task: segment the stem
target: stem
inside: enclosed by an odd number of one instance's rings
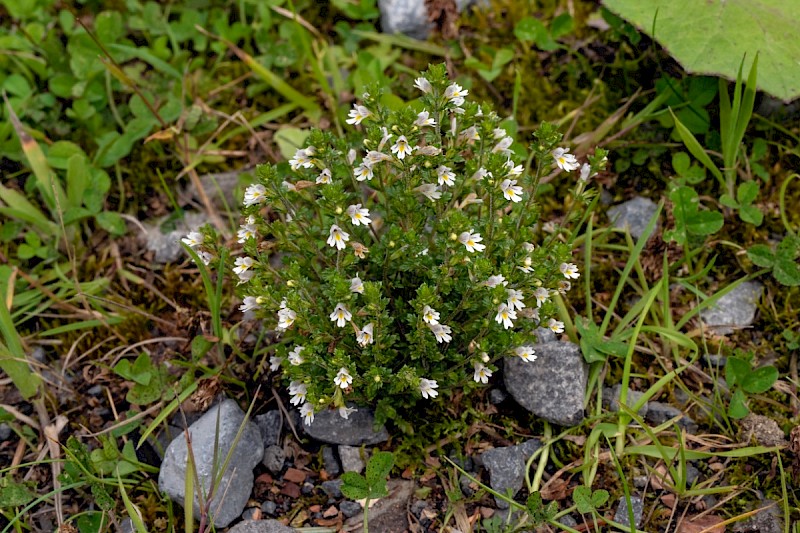
[[[369,502],[370,498],[368,496],[365,500],[364,509],[364,514],[363,531],[364,533],[368,533],[368,518]]]
[[[552,429],[548,421],[544,421],[544,433],[543,437],[545,441],[543,450],[538,463],[536,472],[531,484],[531,491],[535,492],[539,491],[539,487],[548,461],[552,434]]]

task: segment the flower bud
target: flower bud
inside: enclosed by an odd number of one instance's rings
[[[375,375],[377,376],[374,376],[373,381],[377,383],[381,382],[381,377],[379,375]]]
[[[485,363],[489,362],[490,358],[488,354],[486,352],[482,352],[481,355],[481,359],[483,363]]]
[[[337,206],[335,211],[337,215],[339,215],[343,213],[343,209],[339,206]]]
[[[290,287],[294,287],[296,284],[294,280],[288,280],[287,282],[287,286]]]
[[[390,240],[388,244],[390,248],[392,248],[396,246],[396,245],[395,241],[391,240]]]
[[[449,236],[450,240],[452,240],[454,241],[458,239],[458,237],[455,233],[451,233]]]

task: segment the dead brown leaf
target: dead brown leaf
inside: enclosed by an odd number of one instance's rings
[[[705,514],[701,516],[694,515],[688,516],[678,524],[676,531],[683,533],[725,533],[724,519],[718,516]]]

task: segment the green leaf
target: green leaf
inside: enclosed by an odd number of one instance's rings
[[[684,175],[688,171],[690,167],[690,160],[689,155],[684,152],[675,152],[672,157],[672,165],[675,172],[680,175]]]
[[[777,380],[779,375],[777,369],[772,366],[764,366],[749,373],[741,379],[740,384],[743,390],[750,394],[759,394],[768,391]]]
[[[719,1],[673,0],[668,2],[661,0],[605,0],[603,5],[661,43],[688,72],[718,74],[735,81],[743,55],[759,52],[758,87],[778,98],[787,101],[800,97],[800,40],[796,39],[796,21],[800,19],[800,4],[794,0],[735,0]],[[748,106],[749,95],[745,95],[741,108]]]
[[[592,503],[595,509],[599,508],[607,502],[610,496],[608,491],[601,489],[597,489],[592,494]]]
[[[99,213],[94,217],[100,227],[107,231],[114,236],[123,236],[127,231],[127,227],[125,221],[119,213],[108,211],[104,211]]]
[[[25,506],[37,497],[36,493],[30,489],[35,488],[35,484],[31,482],[23,483],[18,483],[9,477],[5,477],[0,480],[0,509],[12,509],[10,508]]]
[[[308,130],[302,130],[298,128],[290,127],[282,127],[275,133],[274,138],[283,157],[287,160],[294,157],[295,152],[299,149],[303,148],[306,139],[310,133]]]
[[[720,196],[720,203],[724,206],[734,209],[736,209],[740,207],[739,203],[732,197],[727,193]]]
[[[747,223],[751,224],[755,226],[760,226],[763,221],[763,214],[759,208],[755,206],[749,205],[745,205],[740,208],[739,212],[739,216],[741,220]]]
[[[747,250],[747,254],[751,261],[757,266],[769,268],[773,267],[775,263],[775,255],[769,247],[769,246],[763,244],[759,244],[753,246]]]
[[[575,488],[572,495],[574,503],[579,513],[584,514],[588,514],[592,512],[594,508],[591,498],[591,488],[584,485],[580,485]]]
[[[563,13],[553,19],[550,26],[550,33],[553,39],[557,39],[573,31],[574,27],[574,22],[572,16],[568,13]]]
[[[114,372],[125,379],[129,380],[142,385],[148,385],[153,375],[153,365],[148,355],[144,353],[140,354],[132,365],[128,359],[121,359],[114,367]]]
[[[721,229],[724,223],[724,218],[722,214],[716,211],[697,211],[686,218],[686,227],[690,234],[702,236],[713,234]]]
[[[800,268],[795,261],[780,259],[774,265],[773,275],[777,281],[786,286],[796,286],[800,285]]]
[[[746,398],[744,392],[740,389],[736,389],[731,398],[729,406],[728,413],[731,418],[738,419],[744,418],[750,412],[746,404]]]
[[[356,472],[346,472],[341,477],[342,481],[341,490],[342,494],[346,497],[353,500],[360,500],[368,497],[370,491],[366,479]]]
[[[548,36],[548,31],[542,22],[535,18],[527,15],[518,21],[514,29],[514,34],[520,41],[535,42],[543,41]]]
[[[369,489],[371,498],[378,498],[388,495],[386,479],[394,463],[394,455],[390,452],[380,451],[382,452],[375,452],[369,460],[366,469],[366,479]]]
[[[191,344],[191,350],[192,358],[196,360],[201,358],[206,355],[211,348],[215,345],[215,342],[210,340],[204,335],[197,335],[192,339]]]
[[[722,173],[712,161],[706,152],[691,132],[677,117],[670,108],[670,112],[675,122],[675,127],[681,139],[686,147],[693,156],[717,177],[718,181],[723,181]]]
[[[731,356],[727,358],[725,371],[726,373],[726,381],[729,387],[733,387],[741,383],[744,378],[750,373],[751,369],[750,363],[738,357]]]
[[[82,206],[84,191],[89,180],[88,162],[83,154],[74,154],[69,159],[67,165],[67,195],[68,207],[77,208]]]
[[[745,205],[751,204],[757,198],[759,191],[759,184],[755,181],[748,181],[739,185],[737,192],[737,199],[740,204]]]

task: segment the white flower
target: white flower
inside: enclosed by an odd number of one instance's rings
[[[396,154],[398,159],[403,160],[406,156],[411,154],[412,148],[409,144],[405,136],[401,135],[397,140],[391,147],[391,152]]]
[[[196,231],[191,231],[186,237],[182,239],[182,242],[186,244],[193,249],[203,244],[204,237],[201,233]]]
[[[297,192],[297,190],[298,190],[296,185],[288,181],[284,180],[283,182],[282,180],[282,186],[289,191],[293,192]]]
[[[266,189],[263,185],[259,184],[253,184],[246,188],[243,201],[244,206],[248,206],[257,205],[263,203],[266,199]]]
[[[513,310],[520,310],[526,307],[523,301],[523,294],[521,290],[511,289],[507,289],[507,306]]]
[[[370,165],[362,164],[355,168],[354,174],[357,181],[368,181],[370,180],[375,176]]]
[[[526,256],[523,261],[523,266],[516,267],[524,272],[529,273],[534,272],[534,268],[530,265],[532,265],[532,259],[530,256]]]
[[[313,423],[314,417],[314,410],[313,406],[309,403],[304,403],[300,410],[300,413],[304,420],[305,425],[309,425],[309,426]]]
[[[358,409],[344,406],[338,408],[338,413],[342,419],[348,419],[350,414],[354,412],[357,412]]]
[[[427,145],[425,146],[417,146],[413,149],[420,155],[429,156],[435,156],[441,154],[441,149],[435,146]]]
[[[482,251],[485,249],[485,245],[479,243],[483,240],[479,233],[473,233],[473,229],[469,231],[463,232],[458,236],[458,241],[466,247],[467,251],[472,253],[476,251]]]
[[[415,79],[414,87],[420,90],[425,93],[429,93],[432,91],[432,87],[430,83],[427,79],[423,77],[418,77],[420,78]]]
[[[301,167],[306,168],[310,168],[314,166],[314,163],[312,158],[316,151],[315,146],[309,146],[304,149],[298,149],[295,154],[294,158],[290,159],[289,162],[292,170],[297,170]]]
[[[493,275],[488,278],[484,283],[485,286],[492,288],[494,288],[501,284],[503,284],[505,287],[508,283],[503,275]]]
[[[431,126],[435,126],[436,122],[434,119],[429,117],[429,112],[425,110],[418,114],[418,119],[413,123],[420,127]]]
[[[451,332],[451,327],[438,323],[429,325],[429,326],[435,337],[438,343],[447,342],[451,342],[452,338],[450,334]]]
[[[257,227],[253,224],[245,224],[240,226],[240,228],[237,232],[238,243],[245,243],[248,239],[253,238],[257,236]]]
[[[382,161],[392,160],[390,156],[379,151],[371,150],[367,154],[362,163],[367,165],[371,166]]]
[[[429,249],[428,248],[424,248],[423,250],[418,253],[417,252],[417,257],[422,256],[427,256],[429,251]]]
[[[255,264],[255,260],[249,257],[245,256],[236,258],[235,263],[236,266],[233,269],[234,273],[236,273],[240,280],[240,282],[245,282],[250,280],[254,276],[254,272],[252,268]]]
[[[552,153],[557,166],[563,170],[568,172],[576,169],[580,166],[576,158],[573,154],[569,154],[569,148],[556,148]]]
[[[508,175],[514,177],[521,175],[524,171],[523,165],[517,165],[515,166],[514,162],[509,159],[504,165],[508,170]]]
[[[492,173],[487,171],[485,168],[481,167],[471,176],[471,179],[478,181],[483,180],[486,176],[492,177]]]
[[[303,346],[297,346],[289,353],[288,358],[289,362],[293,365],[298,366],[304,362],[304,358],[300,355],[304,348]]]
[[[514,349],[515,355],[519,357],[523,360],[527,362],[532,362],[536,360],[535,352],[533,346],[527,345],[523,345],[525,346],[520,346]]]
[[[284,359],[285,358],[281,357],[275,355],[270,357],[270,370],[272,371],[276,371],[280,369],[281,364]]]
[[[342,389],[345,389],[352,383],[353,379],[349,372],[346,368],[342,367],[339,371],[334,379],[334,383]]]
[[[507,134],[506,130],[502,128],[495,128],[493,131],[493,137],[495,140],[499,140],[504,138],[508,135]]]
[[[370,214],[368,208],[362,208],[360,204],[355,204],[349,206],[346,211],[349,217],[351,217],[351,221],[354,226],[363,225],[365,226],[371,223]]]
[[[438,182],[440,186],[442,185],[453,186],[455,182],[455,173],[453,173],[449,167],[442,165],[437,168]]]
[[[305,402],[306,398],[307,390],[307,386],[299,381],[291,381],[289,388],[289,394],[292,395],[290,402],[293,405],[299,405]]]
[[[520,202],[522,198],[522,187],[517,185],[516,186],[517,180],[512,180],[506,179],[499,185],[502,191],[505,199],[515,203]]]
[[[441,198],[442,194],[437,185],[425,183],[413,189],[422,194],[426,197],[432,201],[437,200]]]
[[[420,378],[419,389],[424,399],[433,398],[438,397],[438,392],[436,389],[438,388],[438,384],[436,380],[431,380],[424,378]]]
[[[569,281],[565,280],[561,280],[558,284],[558,289],[557,289],[560,294],[565,295],[571,288],[571,284]]]
[[[581,181],[587,182],[593,175],[590,175],[591,169],[590,165],[588,163],[584,163],[581,167],[580,171],[580,175],[579,177]]]
[[[364,286],[362,280],[357,276],[351,279],[350,291],[356,293],[364,294]]]
[[[327,244],[332,247],[336,247],[339,251],[346,247],[346,243],[349,239],[349,234],[343,231],[339,226],[334,224],[330,229],[329,237],[327,240]]]
[[[294,322],[296,318],[296,313],[291,309],[287,307],[282,307],[278,312],[278,323],[277,330],[282,331],[287,330]]]
[[[328,184],[332,183],[332,175],[330,169],[324,168],[316,179],[316,184]]]
[[[526,242],[522,244],[522,248],[527,252],[531,252],[535,249],[535,245],[531,243],[527,242]]]
[[[505,303],[501,303],[498,307],[496,316],[495,321],[503,325],[504,329],[508,329],[514,326],[512,320],[517,319],[516,312]]]
[[[351,312],[347,308],[344,304],[338,303],[333,311],[330,315],[330,321],[336,321],[338,327],[344,327],[346,323],[351,320],[352,316]]]
[[[560,272],[568,279],[576,279],[580,277],[580,274],[576,265],[572,263],[562,263],[559,267]]]
[[[548,322],[547,327],[555,333],[564,333],[564,323],[555,319],[551,318]]]
[[[554,233],[556,230],[556,225],[554,221],[546,221],[542,226],[542,230],[547,233],[550,234]]]
[[[381,127],[382,137],[379,143],[378,148],[378,152],[382,151],[382,150],[385,145],[394,135],[390,133],[386,127]],[[386,160],[390,159],[390,156],[385,156]]]
[[[359,125],[363,120],[371,115],[371,113],[366,107],[359,105],[354,104],[353,109],[349,112],[348,117],[349,117],[346,121],[347,124]]]
[[[445,97],[450,101],[456,106],[461,106],[464,102],[464,97],[469,94],[469,90],[465,90],[455,82],[446,88],[445,93]]]
[[[239,310],[244,313],[258,309],[262,308],[258,303],[258,299],[253,296],[246,296],[243,301],[243,303],[239,306]]]
[[[197,254],[200,259],[203,263],[203,264],[207,266],[213,258],[213,256],[210,252],[204,251],[203,252],[202,250],[197,252]]]
[[[374,327],[372,323],[369,323],[362,328],[357,334],[357,342],[363,347],[374,342],[373,331]]]
[[[501,140],[493,147],[492,152],[497,153],[499,152],[505,154],[511,154],[509,148],[513,142],[513,138],[509,136],[505,137]]]
[[[438,321],[440,317],[440,313],[429,306],[426,305],[423,309],[422,313],[423,321],[431,325],[435,325],[439,323]]]
[[[488,383],[488,378],[492,376],[493,372],[483,364],[475,361],[474,366],[474,373],[473,378],[475,382],[484,384]]]
[[[472,143],[480,140],[480,136],[478,130],[474,125],[462,131],[459,135],[459,140],[464,140],[471,144]]]
[[[545,288],[539,287],[533,293],[537,303],[537,307],[541,307],[543,303],[545,303],[549,298],[549,293]]]

